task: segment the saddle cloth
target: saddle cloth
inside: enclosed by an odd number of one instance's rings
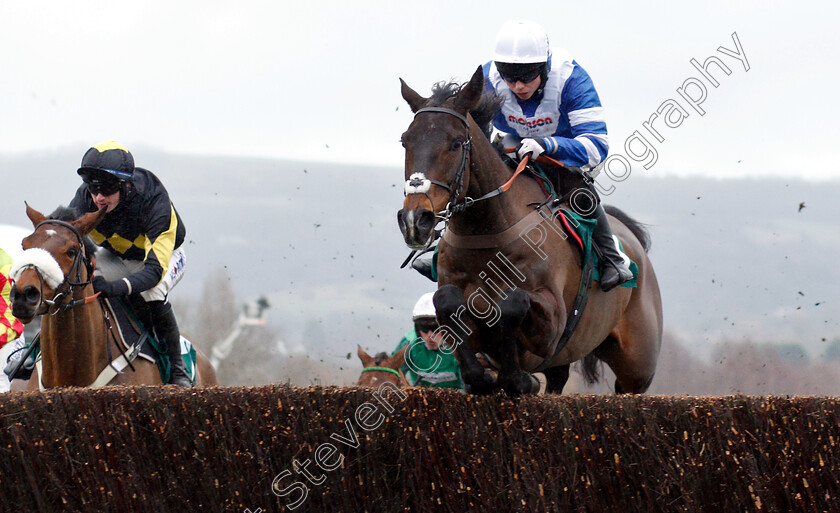
[[[142,340],[142,344],[138,357],[157,363],[164,383],[168,382],[170,367],[168,350],[162,342],[158,341],[130,309],[127,303],[122,298],[108,298],[105,302],[112,317],[115,321],[113,329],[118,330],[120,335],[117,339],[121,341],[121,348],[124,352]],[[181,355],[185,363],[188,375],[195,382],[195,372],[196,352],[191,342],[185,336],[180,335]]]
[[[600,263],[600,257],[593,247],[593,241],[592,237],[597,221],[593,219],[587,219],[569,209],[559,208],[555,214],[561,221],[570,236],[568,240],[581,251],[584,262],[589,257],[593,258],[593,280],[599,281],[600,275],[599,269]],[[624,251],[623,244],[614,233],[612,236],[619,253],[628,265],[633,274],[633,279],[621,284],[622,287],[633,288],[637,287],[638,266]],[[572,223],[569,218],[574,219]]]

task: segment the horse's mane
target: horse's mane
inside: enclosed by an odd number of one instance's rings
[[[488,138],[492,127],[491,122],[500,109],[503,99],[492,91],[484,89],[481,99],[477,107],[469,112],[477,124]],[[459,84],[453,81],[446,82],[442,81],[435,84],[432,88],[432,94],[428,102],[429,105],[440,106],[450,99],[457,95],[466,84]]]
[[[58,206],[47,218],[52,219],[68,222],[74,221],[81,217],[82,213],[76,208],[64,206]]]
[[[76,208],[73,207],[59,206],[48,216],[49,219],[53,219],[68,222],[74,221],[80,218],[84,214]],[[88,255],[93,255],[98,247],[95,244],[89,237],[86,236],[83,238],[85,246],[85,253]]]
[[[383,362],[389,358],[390,356],[388,353],[384,352],[378,352],[374,357],[374,363],[376,366],[380,366]]]

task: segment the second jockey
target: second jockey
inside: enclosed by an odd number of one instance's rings
[[[84,182],[78,189],[69,206],[85,213],[107,208],[107,213],[98,226],[88,236],[103,249],[97,252],[97,271],[92,280],[94,290],[104,297],[122,296],[137,293],[145,300],[150,310],[155,333],[160,341],[164,342],[170,356],[171,368],[169,383],[186,387],[193,386],[181,355],[180,333],[174,313],[168,299],[169,292],[179,281],[184,271],[185,256],[181,246],[185,237],[185,227],[161,181],[150,171],[135,167],[133,156],[124,146],[112,140],[92,146],[84,155],[78,173]]]

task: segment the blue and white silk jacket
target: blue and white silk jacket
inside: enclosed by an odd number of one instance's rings
[[[547,155],[569,166],[577,166],[587,170],[595,167],[606,158],[609,145],[603,108],[590,76],[564,49],[553,49],[549,62],[549,74],[541,94],[537,93],[528,100],[520,100],[510,89],[499,73],[493,60],[484,65],[485,88],[501,96],[504,102],[493,123],[497,130],[523,138],[541,139],[545,143]]]

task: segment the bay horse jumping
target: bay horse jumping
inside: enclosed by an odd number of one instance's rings
[[[112,328],[115,320],[106,318],[104,303],[94,292],[90,279],[95,265],[92,252],[96,247],[85,237],[104,217],[106,209],[86,214],[75,220],[62,220],[49,218],[27,205],[26,213],[35,228],[32,234],[23,239],[22,244],[24,250],[20,270],[16,271],[10,295],[13,314],[26,325],[39,315],[43,315],[40,338],[41,372],[34,370],[26,390],[69,386],[163,384],[157,364],[141,358],[135,358],[129,366],[123,354],[124,350],[117,342],[118,330]],[[196,348],[196,385],[219,385],[215,373],[205,355]],[[117,372],[112,372],[113,367],[126,367]]]
[[[359,345],[357,345],[357,354],[363,365],[363,369],[357,382],[357,386],[377,388],[384,382],[388,382],[400,387],[409,386],[407,379],[400,369],[405,363],[405,351],[411,346],[406,346],[391,356],[384,352],[377,353],[373,358]]]
[[[509,396],[538,391],[538,381],[530,373],[545,373],[548,393],[561,393],[569,375],[569,364],[584,359],[584,373],[591,382],[597,379],[597,360],[605,362],[616,373],[615,393],[644,393],[654,377],[662,336],[662,307],[658,283],[647,253],[649,239],[643,227],[618,209],[609,207],[610,223],[628,255],[638,266],[637,287],[618,287],[604,294],[598,286],[590,287],[587,305],[571,337],[559,344],[572,313],[582,276],[580,252],[548,225],[557,221],[551,216],[535,217],[535,205],[545,204],[546,196],[537,181],[524,177],[512,180],[513,174],[489,140],[485,131],[498,108],[498,100],[484,93],[483,74],[480,66],[466,85],[437,84],[430,99],[421,96],[400,79],[402,95],[415,115],[401,139],[405,152],[405,201],[397,217],[405,242],[411,249],[424,250],[433,243],[438,222],[448,222],[438,247],[438,287],[434,299],[440,329],[450,347],[454,345],[468,393],[490,393],[500,386]],[[475,353],[484,353],[498,369],[498,378],[480,365]],[[543,235],[536,245],[534,233]]]

